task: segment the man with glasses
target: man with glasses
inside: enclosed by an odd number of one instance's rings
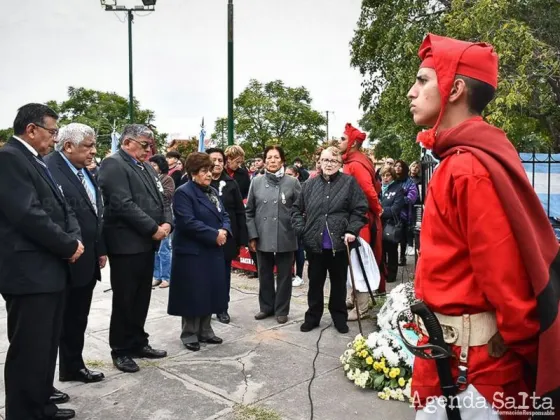
[[[68,401],[68,395],[58,392],[53,395],[53,384],[58,348],[62,325],[65,293],[70,274],[69,269],[84,253],[79,226],[74,214],[66,203],[64,193],[43,160],[43,156],[50,152],[56,141],[58,116],[53,110],[43,104],[27,104],[19,109],[14,122],[14,135],[0,151],[0,271],[0,291],[6,303],[7,315],[7,334],[10,345],[7,352],[5,367],[6,419],[70,419],[76,415],[71,409],[58,409],[57,405]]]
[[[75,213],[79,224],[85,249],[84,254],[70,269],[70,282],[66,293],[63,323],[59,352],[59,378],[60,382],[71,381],[78,381],[86,383],[102,381],[104,377],[103,373],[90,370],[85,366],[82,355],[84,344],[84,338],[94,289],[97,282],[101,280],[101,270],[105,265],[107,258],[102,233],[103,207],[101,193],[93,176],[87,168],[94,160],[96,152],[96,138],[94,130],[85,124],[72,123],[60,129],[55,148],[56,152],[49,154],[45,161],[54,178],[62,187],[67,202]]]
[[[104,237],[111,269],[111,283],[113,294],[109,341],[114,365],[123,372],[135,372],[140,369],[133,358],[161,358],[167,355],[166,351],[153,349],[149,344],[148,336],[144,328],[151,296],[155,254],[159,247],[160,241],[170,234],[172,227],[172,216],[169,206],[165,206],[162,195],[163,188],[154,169],[145,162],[154,139],[152,131],[142,124],[126,125],[120,139],[120,150],[104,160],[99,170],[98,179],[103,195],[105,205],[104,220]]]

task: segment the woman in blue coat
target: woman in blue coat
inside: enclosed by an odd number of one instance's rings
[[[188,158],[185,165],[191,180],[176,190],[173,201],[173,207],[176,223],[173,240],[173,251],[168,310],[169,315],[182,316],[182,328],[181,339],[186,348],[193,351],[200,350],[200,342],[219,344],[223,341],[214,334],[211,325],[212,314],[225,312],[227,305],[227,295],[224,246],[231,232],[230,221],[216,190],[210,186],[212,179],[212,161],[206,153],[191,153]]]

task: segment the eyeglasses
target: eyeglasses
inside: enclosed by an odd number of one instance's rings
[[[37,123],[32,123],[35,125],[49,132],[51,136],[55,137],[58,135],[59,129],[50,129],[42,125]]]
[[[143,149],[148,150],[150,149],[151,145],[151,143],[147,142],[141,142],[135,139],[130,138],[128,139],[140,145]]]
[[[337,165],[341,164],[341,162],[337,160],[331,159],[321,159],[321,162],[325,164],[328,164]]]

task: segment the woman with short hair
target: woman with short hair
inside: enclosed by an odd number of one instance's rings
[[[236,181],[238,185],[243,198],[243,199],[247,198],[251,181],[251,179],[248,170],[242,166],[245,158],[245,152],[239,145],[233,145],[227,147],[224,152],[226,159],[226,170],[228,175]]]
[[[380,194],[380,200],[382,208],[381,220],[383,225],[383,230],[388,225],[395,226],[399,224],[401,212],[405,206],[404,192],[400,183],[396,182],[396,174],[395,170],[392,166],[386,165],[380,170],[380,175],[382,179],[382,190]],[[398,270],[398,242],[387,240],[385,235],[383,235],[382,247],[383,253],[383,263],[387,268],[388,277],[386,281],[390,283],[396,281]]]
[[[290,220],[291,207],[301,192],[301,185],[297,179],[289,176],[285,176],[284,164],[286,160],[284,150],[279,146],[268,146],[265,150],[264,157],[266,173],[262,176],[256,177],[252,181],[247,202],[246,211],[250,250],[257,253],[259,281],[259,299],[260,311],[255,315],[255,319],[260,320],[275,315],[278,323],[282,324],[287,322],[290,306],[292,287],[292,280],[291,275],[294,253],[297,249],[297,239]],[[274,283],[274,266],[277,266],[277,288]]]
[[[168,314],[182,317],[182,328],[181,339],[186,348],[192,351],[199,351],[201,342],[213,344],[221,344],[223,339],[216,337],[211,326],[211,318],[213,313],[222,313],[227,309],[226,264],[224,246],[231,235],[230,220],[217,191],[211,187],[213,163],[208,154],[195,152],[189,155],[186,162],[186,168],[191,180],[177,189],[173,201],[173,209],[176,221],[173,239],[173,254],[168,309]]]
[[[211,186],[218,191],[218,196],[223,203],[226,211],[229,216],[232,236],[228,238],[224,248],[226,267],[226,281],[227,303],[230,299],[231,275],[231,270],[232,260],[236,258],[240,252],[240,247],[248,245],[248,239],[245,210],[242,196],[237,183],[224,171],[226,159],[223,149],[215,148],[205,150],[213,162]],[[228,306],[227,304],[224,312],[216,314],[219,321],[226,324],[230,322],[230,317],[228,313]]]
[[[321,175],[310,179],[303,184],[301,194],[294,204],[292,211],[292,224],[298,236],[302,237],[309,261],[308,273],[309,281],[308,302],[309,308],[305,315],[305,320],[299,329],[303,332],[307,332],[319,326],[324,307],[323,290],[328,271],[330,282],[330,294],[328,306],[335,327],[341,334],[349,331],[347,324],[348,313],[345,305],[346,294],[346,283],[348,264],[347,244],[355,241],[361,230],[367,223],[368,204],[365,195],[354,178],[339,171],[342,165],[342,158],[337,148],[329,147],[321,153]]]

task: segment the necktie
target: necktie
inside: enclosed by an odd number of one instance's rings
[[[54,179],[54,178],[51,173],[46,164],[43,160],[41,156],[34,156],[34,157],[36,161],[43,169],[52,183],[55,188],[58,189],[58,185]]]
[[[86,182],[83,172],[80,169],[77,174],[78,177],[87,194],[88,197],[93,207],[96,214],[97,214],[97,207],[95,199]]]

